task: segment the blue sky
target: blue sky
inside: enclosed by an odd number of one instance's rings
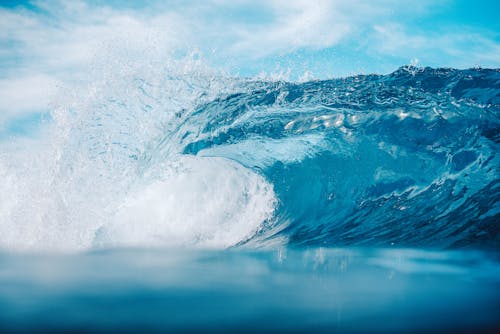
[[[294,80],[301,78],[328,78],[360,73],[388,73],[400,66],[411,63],[422,66],[467,68],[476,66],[500,68],[500,1],[488,0],[481,1],[451,0],[438,1],[370,0],[280,0],[132,1],[104,1],[100,0],[78,1],[22,1],[0,0],[0,134],[22,128],[26,118],[30,127],[37,115],[46,113],[49,108],[50,100],[60,86],[85,76],[90,65],[103,54],[115,50],[140,57],[145,49],[161,50],[156,55],[170,53],[178,56],[194,52],[212,67],[239,76],[275,75]]]

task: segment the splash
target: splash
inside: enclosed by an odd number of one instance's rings
[[[45,126],[43,139],[29,147],[20,143],[6,147],[0,158],[0,230],[0,247],[8,249],[53,249],[72,250],[114,246],[175,246],[223,248],[239,245],[254,247],[279,244],[296,245],[356,245],[437,247],[498,246],[499,190],[498,150],[500,71],[479,69],[463,70],[404,67],[389,75],[373,75],[297,83],[235,78],[208,68],[195,55],[186,58],[149,62],[104,61],[107,67],[96,65],[87,84],[64,88],[55,102],[51,121]]]
[[[154,61],[131,63],[120,58],[107,58],[95,63],[89,75],[93,80],[63,88],[53,104],[52,120],[47,126],[39,143],[18,143],[8,146],[0,161],[0,172],[3,179],[0,212],[0,246],[9,249],[31,249],[72,250],[100,246],[150,244],[216,247],[227,247],[254,232],[272,213],[274,202],[272,186],[267,183],[262,176],[227,159],[193,158],[181,156],[179,144],[173,141],[166,143],[170,150],[161,157],[155,157],[152,148],[160,142],[165,134],[175,134],[196,107],[234,90],[239,83],[235,80],[230,80],[210,69],[194,54],[181,59],[170,58]]]

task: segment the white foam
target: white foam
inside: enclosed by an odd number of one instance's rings
[[[209,68],[200,60],[163,57],[161,51],[147,50],[135,56],[115,54],[112,50],[89,74],[88,80],[82,83],[69,83],[59,91],[52,104],[51,120],[45,126],[39,137],[30,141],[0,141],[0,249],[65,251],[86,250],[96,244],[128,246],[139,245],[226,247],[237,243],[258,229],[261,223],[272,215],[275,200],[272,188],[261,176],[230,160],[198,157],[180,157],[183,147],[181,135],[205,124],[191,125],[194,129],[181,128],[184,123],[189,124],[189,116],[198,106],[231,92],[239,86],[239,80],[226,77]]]
[[[98,231],[96,241],[97,245],[112,246],[189,246],[212,247],[228,247],[235,244],[256,232],[264,221],[271,217],[274,209],[275,199],[272,187],[263,177],[230,160],[222,158],[196,157],[183,156],[173,165],[167,167],[162,178],[154,180],[148,184],[139,186],[127,196],[112,221]]]

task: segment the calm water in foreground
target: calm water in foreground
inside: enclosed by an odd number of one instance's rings
[[[497,255],[472,251],[428,251],[409,249],[332,249],[317,248],[305,250],[247,251],[243,250],[211,251],[121,249],[66,255],[0,254],[0,332],[136,332],[140,331],[159,332],[360,332],[400,333],[405,332],[494,332],[500,330],[500,263]]]

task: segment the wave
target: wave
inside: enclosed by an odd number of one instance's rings
[[[0,156],[0,175],[4,181],[0,186],[0,246],[9,249],[80,249],[115,246],[190,246],[224,248],[233,246],[262,247],[278,245],[303,246],[349,246],[484,247],[498,248],[500,212],[499,150],[500,132],[500,69],[439,69],[405,66],[388,75],[360,75],[346,78],[299,83],[233,78],[210,71],[197,61],[188,61],[159,66],[138,66],[119,72],[111,71],[83,89],[63,91],[57,101],[43,141],[28,148],[11,147]]]

